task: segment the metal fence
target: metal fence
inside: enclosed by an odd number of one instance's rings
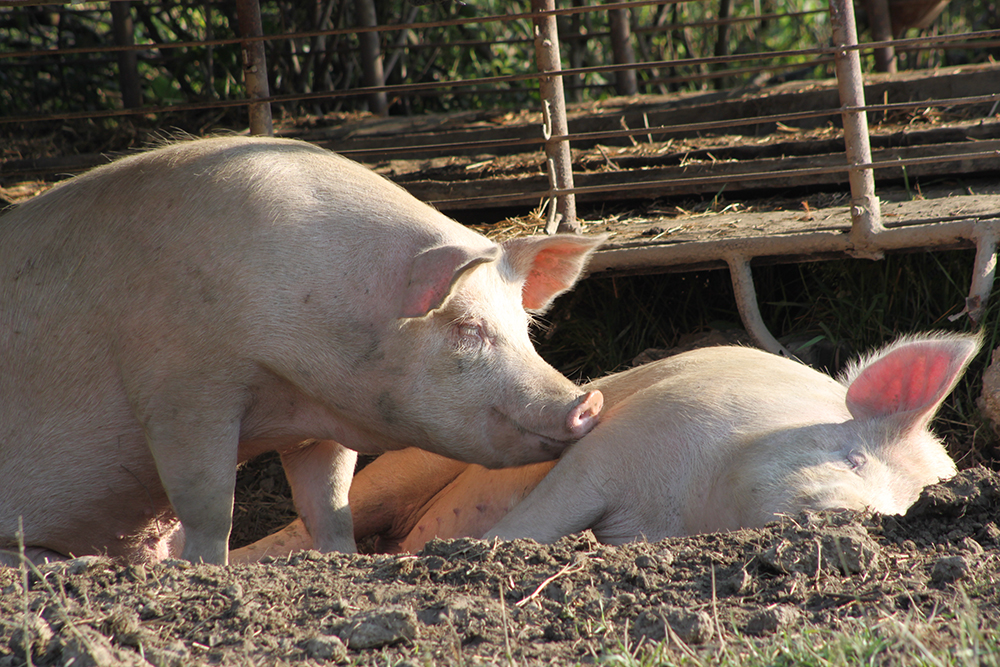
[[[994,120],[1000,96],[989,83],[973,94],[917,96],[909,101],[867,103],[861,58],[873,58],[876,69],[892,72],[899,57],[915,61],[955,49],[985,53],[997,46],[1000,29],[898,39],[908,26],[922,27],[928,16],[893,16],[888,0],[869,0],[866,6],[874,41],[859,43],[853,2],[830,0],[828,6],[771,12],[725,0],[715,3],[653,0],[586,5],[537,0],[518,11],[462,14],[449,3],[406,5],[407,13],[382,23],[373,0],[356,0],[348,17],[345,2],[329,0],[315,4],[312,25],[275,29],[289,4],[278,3],[276,16],[262,16],[259,0],[237,0],[233,3],[145,4],[126,0],[40,9],[31,2],[0,0],[0,15],[11,34],[30,35],[29,24],[44,11],[58,21],[73,12],[110,12],[115,43],[61,44],[46,44],[42,35],[0,49],[5,88],[31,77],[32,68],[55,81],[51,63],[68,73],[74,60],[95,57],[117,73],[115,102],[91,109],[19,110],[8,88],[8,110],[0,113],[0,131],[36,123],[245,107],[251,133],[273,134],[272,107],[287,117],[303,110],[366,106],[378,117],[393,107],[408,109],[435,101],[441,109],[461,107],[461,96],[507,95],[521,105],[534,103],[542,113],[539,125],[521,132],[409,141],[341,150],[365,161],[400,153],[401,144],[410,156],[485,152],[544,152],[546,180],[500,196],[453,195],[429,199],[446,209],[550,199],[546,231],[578,231],[576,200],[626,190],[650,198],[683,187],[716,186],[732,179],[727,173],[687,176],[575,183],[572,148],[610,141],[662,140],[677,135],[835,118],[842,124],[844,148],[840,163],[763,169],[741,176],[756,183],[846,173],[850,191],[850,230],[830,229],[736,237],[698,242],[613,244],[596,255],[592,272],[649,270],[722,261],[729,267],[744,323],[764,348],[785,353],[765,328],[757,308],[750,265],[758,257],[844,255],[874,259],[893,249],[976,247],[974,277],[964,313],[978,323],[994,280],[1000,209],[901,226],[883,225],[875,183],[875,171],[915,169],[928,164],[979,162],[1000,167],[994,144],[954,147],[940,154],[873,160],[867,117],[930,107],[989,109],[981,117]],[[817,108],[757,114],[752,108],[723,119],[654,123],[628,125],[572,128],[566,102],[614,93],[642,103],[643,95],[673,93],[682,88],[723,91],[790,71],[809,73],[833,66],[839,103]],[[470,55],[500,47],[486,38],[435,42],[435,32],[496,23],[520,25],[521,36],[503,40],[509,62],[518,63],[518,54],[533,53],[534,64],[521,63],[517,70],[466,78],[449,77],[432,50],[463,48]],[[755,50],[730,53],[731,31],[741,26],[751,31],[780,20],[804,27],[829,26],[828,38],[807,48],[775,49],[759,43]],[[180,67],[177,53],[185,54],[186,67],[197,61],[204,88],[178,84],[179,96],[145,104],[139,69]],[[699,51],[690,44],[694,27],[716,39]],[[678,6],[698,5],[702,19],[678,21]],[[13,159],[0,172],[5,177],[31,169]],[[217,73],[220,60],[240,66],[241,76]],[[1000,73],[986,65],[986,78]],[[135,41],[143,33],[153,41]],[[201,18],[177,23],[184,16]]]

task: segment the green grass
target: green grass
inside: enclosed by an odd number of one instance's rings
[[[723,630],[723,641],[702,647],[689,647],[668,638],[653,645],[633,646],[626,640],[612,640],[606,653],[596,656],[598,664],[625,667],[679,667],[702,666],[725,667],[812,667],[906,665],[936,667],[992,667],[1000,664],[1000,643],[992,630],[984,626],[974,605],[967,599],[957,612],[924,619],[913,613],[888,616],[877,620],[853,618],[846,623],[847,627],[837,631],[824,628],[807,628],[799,632],[780,633],[764,638],[748,636],[732,630]]]

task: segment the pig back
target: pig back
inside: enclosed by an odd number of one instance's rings
[[[421,248],[452,240],[476,247],[492,247],[491,242],[453,222],[393,184],[349,160],[301,142],[230,137],[180,143],[120,160],[61,184],[0,218],[0,357],[19,360],[0,382],[0,396],[36,395],[72,385],[140,356],[147,367],[151,351],[197,350],[202,359],[170,358],[170,365],[187,362],[203,368],[207,357],[273,358],[274,342],[317,330],[323,335],[299,336],[297,345],[333,340],[342,343],[331,362],[370,345],[371,331],[396,316],[390,298],[406,282],[409,260]],[[330,359],[331,345],[324,349],[298,350],[301,357]],[[80,368],[81,377],[66,377]]]
[[[605,474],[601,492],[609,506],[604,520],[594,529],[603,539],[623,539],[630,534],[645,534],[650,538],[738,526],[726,491],[732,485],[727,481],[735,459],[778,432],[787,432],[816,423],[846,423],[851,417],[844,404],[845,388],[835,380],[800,363],[754,349],[739,347],[715,347],[695,350],[604,378],[595,384],[613,403],[603,422],[590,438],[608,452],[589,451],[590,458],[604,458],[604,463],[588,462],[583,468],[615,467],[614,474]]]
[[[721,427],[750,424],[765,430],[824,421],[841,422],[851,418],[844,404],[847,389],[834,379],[801,363],[756,349],[736,346],[718,346],[698,349],[646,364],[592,381],[584,388],[601,390],[608,406],[616,406],[637,393],[635,410],[660,413],[662,405],[670,411],[684,410],[704,411],[705,420]]]

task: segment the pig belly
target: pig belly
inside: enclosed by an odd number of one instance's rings
[[[46,451],[43,447],[32,448],[35,453],[47,455],[30,461],[5,461],[0,502],[1,538],[5,549],[16,548],[19,517],[24,527],[25,546],[44,548],[66,556],[104,555],[132,563],[154,562],[169,556],[169,543],[178,524],[158,477],[155,464],[145,445],[134,447],[135,437],[142,438],[141,432],[100,443],[81,442],[68,435],[62,442],[76,443],[77,447]]]
[[[11,372],[0,378],[0,449],[0,549],[16,548],[19,519],[24,528],[24,545],[47,549],[67,556],[101,554],[132,561],[145,561],[166,555],[166,542],[175,528],[169,502],[162,488],[142,430],[134,416],[108,352],[94,336],[83,336],[78,340],[49,340],[55,345],[24,345],[20,336],[12,336],[2,350],[17,362],[13,370],[21,383],[16,385]],[[88,373],[73,372],[72,358],[85,356],[94,362]],[[66,327],[51,327],[55,336]]]

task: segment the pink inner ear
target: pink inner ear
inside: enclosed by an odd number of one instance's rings
[[[422,270],[418,275],[412,276],[404,294],[401,316],[405,318],[422,317],[441,304],[449,292],[455,275],[455,265],[449,261],[437,261],[435,262],[423,262]]]
[[[892,351],[863,370],[849,387],[847,397],[848,408],[856,418],[869,418],[911,412],[921,415],[933,410],[950,388],[961,365],[944,350],[930,346],[912,345]]]
[[[553,250],[542,251],[538,254],[528,275],[522,293],[523,308],[530,311],[543,309],[554,296],[572,287],[572,280],[567,284],[565,277],[564,258],[560,256]]]
[[[434,283],[425,283],[412,289],[409,293],[410,299],[404,304],[401,316],[405,318],[423,317],[441,303],[451,282],[450,274],[446,279],[441,279]]]
[[[522,290],[522,304],[525,310],[536,311],[545,309],[554,298],[572,287],[579,275],[586,257],[593,246],[580,244],[573,239],[565,240],[557,236],[549,237],[534,256]]]

